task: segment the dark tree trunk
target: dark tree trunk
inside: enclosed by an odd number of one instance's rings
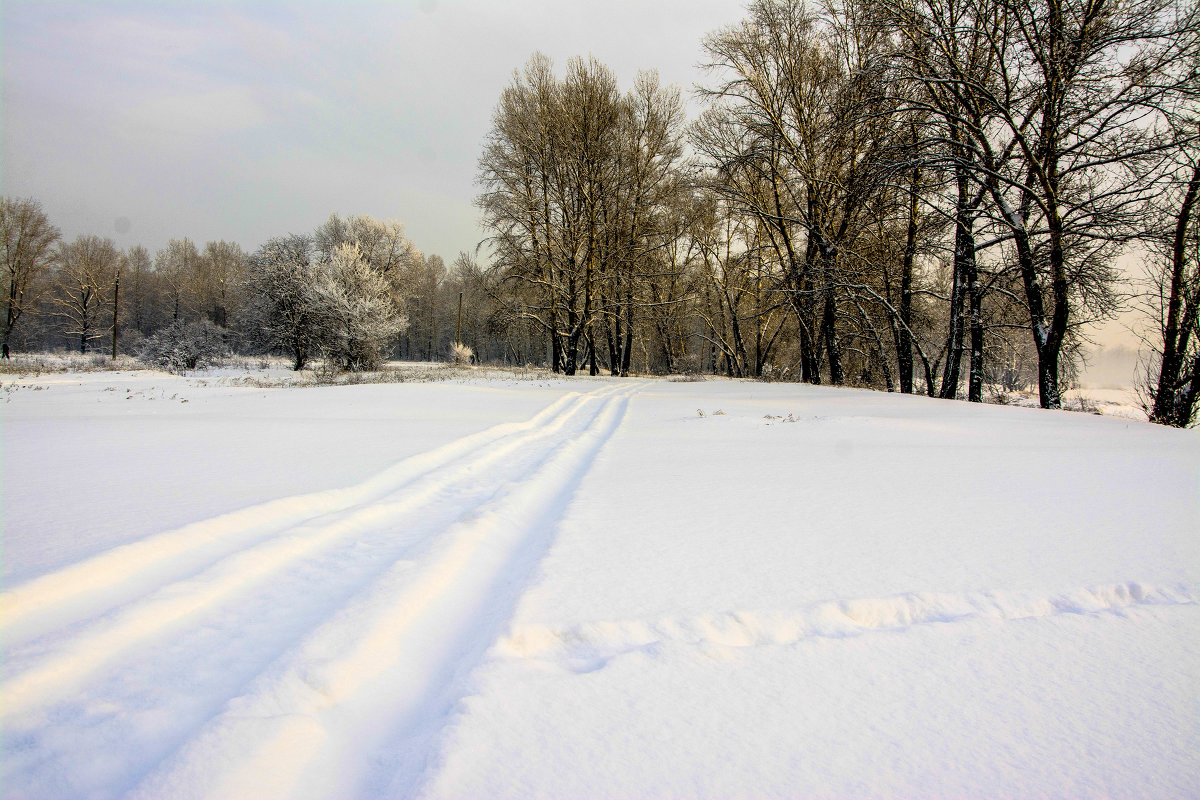
[[[620,320],[619,315],[615,315],[617,330],[614,335],[613,325],[606,321],[604,326],[609,356],[609,367],[610,375],[615,377],[619,375],[620,367],[620,351],[618,345],[620,338]]]
[[[950,305],[949,333],[947,355],[947,360],[944,366],[940,396],[950,400],[957,396],[960,380],[960,371],[963,352],[964,328],[963,313],[965,289],[964,285],[969,266],[974,260],[974,244],[973,219],[966,205],[966,195],[965,176],[959,175],[959,199],[956,211],[955,246]]]
[[[3,342],[0,346],[0,356],[5,359],[10,359],[9,341],[11,333],[15,325],[19,312],[17,304],[18,300],[17,282],[14,277],[10,284],[9,302],[6,315],[6,323],[3,336]]]
[[[835,291],[832,285],[828,285],[825,290],[824,304],[822,318],[821,334],[824,339],[830,374],[830,382],[834,385],[843,385],[845,381],[841,363],[840,350],[836,335],[836,304]]]
[[[599,372],[597,361],[596,348],[593,333],[589,332],[587,336],[589,376],[597,376]]]
[[[625,311],[626,315],[624,337],[622,345],[620,376],[625,377],[629,376],[633,339],[634,316],[632,290],[628,290],[625,302]]]
[[[822,381],[818,354],[812,334],[810,326],[801,324],[800,328],[801,340],[801,380],[812,385],[820,385]]]
[[[557,317],[552,306],[551,315],[551,325],[549,333],[550,337],[552,370],[555,374],[562,371],[562,361],[561,344],[557,327]]]
[[[1200,187],[1200,162],[1194,168],[1176,220],[1172,252],[1172,270],[1168,296],[1167,313],[1163,328],[1163,347],[1159,378],[1154,393],[1154,402],[1150,417],[1151,421],[1181,427],[1189,425],[1194,417],[1198,378],[1200,374],[1200,358],[1193,359],[1190,370],[1185,375],[1184,367],[1191,331],[1195,323],[1200,303],[1200,286],[1188,287],[1184,285],[1186,261],[1186,239]]]
[[[968,401],[982,403],[984,332],[982,310],[983,290],[979,283],[977,266],[973,259],[967,276],[970,326],[971,337],[970,368],[968,390]]]
[[[113,313],[112,342],[111,358],[115,361],[117,357],[117,350],[119,306],[119,291],[120,287],[119,278],[119,271],[114,279]]]
[[[913,267],[916,250],[917,218],[917,196],[914,188],[910,196],[910,205],[905,248],[903,256],[901,278],[899,317],[901,323],[898,327],[896,347],[900,389],[901,393],[909,394],[913,393],[913,360],[911,328],[912,320],[912,295]],[[914,169],[913,179],[914,187],[919,178],[919,169]]]

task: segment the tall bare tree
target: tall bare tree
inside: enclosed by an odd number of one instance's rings
[[[1130,177],[1140,170],[1122,169],[1136,162],[1162,159],[1164,151],[1154,121],[1195,82],[1195,68],[1178,70],[1178,63],[1194,65],[1198,46],[1195,10],[1168,0],[1034,0],[956,0],[891,5],[897,29],[909,39],[912,73],[931,87],[930,102],[944,119],[965,187],[959,192],[968,198],[986,193],[991,224],[997,227],[1020,284],[1037,361],[1040,404],[1051,409],[1061,406],[1061,357],[1079,326],[1109,313],[1114,306],[1115,254],[1138,231],[1137,222],[1153,185]],[[952,48],[967,46],[966,57]]]
[[[507,295],[511,318],[528,320],[547,334],[552,367],[570,374],[585,365],[594,372],[603,353],[613,374],[628,373],[639,311],[655,301],[645,281],[677,268],[667,256],[671,236],[680,233],[667,208],[682,191],[677,172],[682,156],[682,103],[677,89],[661,86],[652,72],[639,75],[631,92],[621,96],[614,73],[593,59],[570,59],[562,80],[556,78],[548,58],[537,54],[502,94],[480,164],[480,181],[484,190],[478,201],[491,233],[492,267]],[[659,299],[658,306],[677,301]]]
[[[40,204],[32,199],[0,198],[0,248],[9,290],[5,297],[5,324],[0,352],[3,358],[10,358],[10,340],[13,330],[24,313],[33,306],[39,280],[46,274],[54,259],[54,245],[59,241],[60,231],[51,224]]]
[[[1157,376],[1150,376],[1151,421],[1184,428],[1194,422],[1200,395],[1200,215],[1196,206],[1200,201],[1200,146],[1193,144],[1180,150],[1178,162],[1172,176],[1174,185],[1167,189],[1165,201],[1157,204],[1167,229],[1160,241],[1163,246],[1152,252],[1162,266],[1154,270],[1155,290],[1151,311],[1159,325]]]
[[[868,227],[872,199],[885,185],[880,176],[881,154],[891,147],[897,127],[880,105],[878,52],[882,35],[861,20],[862,8],[852,5],[813,10],[801,0],[759,0],[750,4],[747,20],[707,37],[705,45],[717,83],[703,91],[713,104],[692,140],[717,177],[712,186],[759,221],[787,274],[802,341],[802,378],[815,383],[822,380],[816,352],[823,348],[830,381],[838,385],[845,380],[839,320],[846,311],[845,283],[859,283],[848,271],[854,249]]]
[[[136,245],[125,252],[122,272],[125,277],[122,305],[123,324],[127,330],[130,325],[138,333],[143,336],[149,335],[153,330],[153,307],[155,295],[153,264],[148,251],[141,245]]]
[[[196,274],[195,286],[196,302],[203,314],[213,323],[223,328],[229,325],[230,316],[235,313],[240,302],[241,287],[243,283],[247,257],[238,244],[225,241],[213,241],[207,243],[195,264]]]
[[[54,304],[62,320],[62,330],[66,336],[77,339],[79,352],[86,353],[92,341],[103,336],[110,329],[106,324],[105,310],[110,311],[110,298],[116,272],[120,265],[120,254],[112,240],[95,236],[79,236],[72,242],[59,246],[55,283]]]
[[[193,316],[199,292],[200,255],[194,243],[186,237],[182,239],[171,239],[166,247],[157,253],[155,259],[155,272],[168,304],[172,323],[181,322]]]

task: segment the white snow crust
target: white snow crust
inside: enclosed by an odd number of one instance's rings
[[[0,608],[0,798],[88,798],[1197,797],[1200,784],[1200,436],[1137,421],[819,387],[727,381],[465,379],[451,382],[265,389],[156,373],[52,374],[6,381],[0,405],[3,515]]]

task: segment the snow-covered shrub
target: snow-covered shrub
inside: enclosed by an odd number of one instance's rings
[[[154,334],[144,341],[138,358],[145,363],[175,372],[219,364],[230,355],[226,331],[207,320],[188,323],[178,321]]]
[[[467,365],[475,363],[475,355],[472,349],[468,346],[461,343],[454,343],[451,354],[453,363],[457,365]]]

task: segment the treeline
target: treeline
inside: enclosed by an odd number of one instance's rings
[[[3,350],[66,350],[103,353],[141,354],[166,366],[191,367],[200,359],[225,352],[286,354],[298,370],[318,357],[341,369],[371,369],[387,358],[433,360],[450,358],[456,337],[477,345],[481,357],[503,361],[507,339],[487,336],[486,297],[479,268],[464,256],[449,268],[438,255],[424,256],[405,235],[400,225],[363,216],[332,216],[311,234],[275,237],[252,253],[227,240],[197,244],[186,238],[174,239],[153,255],[141,245],[122,250],[109,239],[87,234],[66,242],[36,200],[4,198],[0,203],[0,251],[4,259],[7,288]],[[466,300],[459,327],[457,308],[460,292]]]
[[[816,5],[794,0],[756,0],[744,21],[706,37],[706,111],[689,126],[679,94],[645,73],[623,94],[611,70],[594,60],[573,59],[559,78],[545,56],[535,56],[501,96],[479,165],[497,312],[536,331],[552,366],[564,372],[699,371],[861,385],[981,401],[985,384],[1037,387],[1043,407],[1060,407],[1064,381],[1078,362],[1082,326],[1112,315],[1133,290],[1113,264],[1122,252],[1148,252],[1158,290],[1144,296],[1162,322],[1161,380],[1152,380],[1158,418],[1191,419],[1199,381],[1195,201],[1198,162],[1196,6],[1160,0],[854,0]]]

